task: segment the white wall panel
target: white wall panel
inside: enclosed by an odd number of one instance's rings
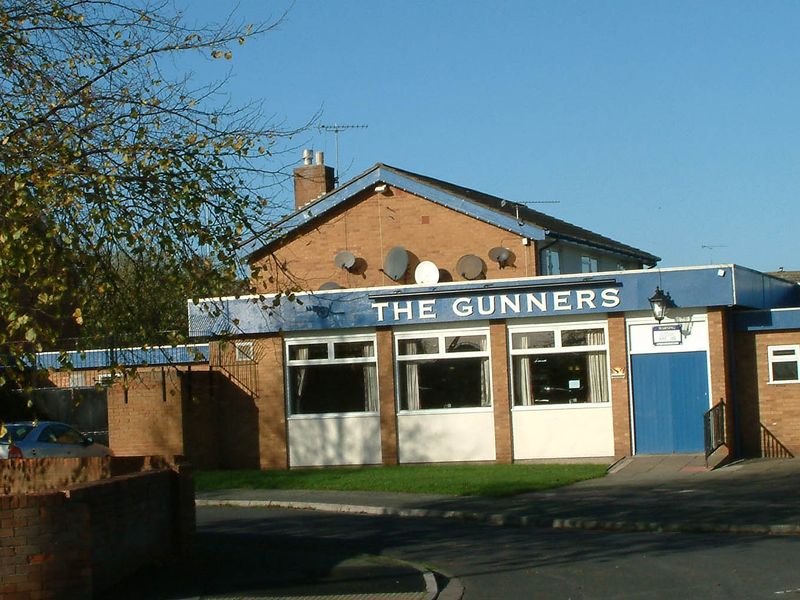
[[[398,416],[399,459],[401,463],[470,461],[491,461],[495,458],[494,420],[492,411],[458,412],[415,414],[402,414]]]
[[[289,462],[291,467],[308,466],[380,464],[381,460],[380,427],[380,420],[378,415],[358,416],[340,416],[291,418],[288,422]]]
[[[614,455],[614,445],[612,412],[610,402],[598,407],[586,405],[560,408],[551,407],[540,409],[515,409],[512,414],[514,459],[571,458],[605,457]]]

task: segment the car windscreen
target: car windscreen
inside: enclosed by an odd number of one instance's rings
[[[32,431],[34,427],[33,425],[16,424],[8,424],[4,427],[0,426],[0,432],[4,433],[0,437],[0,443],[6,443],[19,441],[23,439]]]

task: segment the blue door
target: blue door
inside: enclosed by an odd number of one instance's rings
[[[709,408],[707,360],[705,351],[693,352],[632,355],[633,402],[636,454],[696,453],[704,451],[703,415]]]

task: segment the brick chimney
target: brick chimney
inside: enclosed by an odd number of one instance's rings
[[[299,208],[325,194],[331,191],[334,187],[334,168],[324,165],[324,154],[320,150],[316,154],[315,164],[312,164],[312,151],[307,149],[303,151],[304,165],[295,169],[294,174],[295,208]]]

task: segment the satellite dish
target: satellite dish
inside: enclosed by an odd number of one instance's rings
[[[341,269],[345,269],[349,270],[354,266],[356,258],[351,252],[345,251],[337,253],[334,259],[334,262],[337,267]]]
[[[437,265],[431,261],[421,261],[415,270],[415,281],[419,284],[436,284],[439,280],[439,269]]]
[[[491,260],[499,263],[500,268],[504,267],[511,256],[511,252],[508,248],[502,247],[494,247],[489,251],[488,255]]]
[[[322,290],[328,290],[341,289],[341,284],[340,286],[337,282],[329,281],[322,284],[319,289]]]
[[[403,246],[396,246],[389,251],[386,257],[384,265],[384,273],[390,278],[395,281],[400,280],[404,275],[408,267],[408,254],[406,250]]]
[[[456,268],[458,273],[464,278],[470,280],[478,278],[484,272],[484,263],[480,258],[471,254],[462,256],[458,261]]]

